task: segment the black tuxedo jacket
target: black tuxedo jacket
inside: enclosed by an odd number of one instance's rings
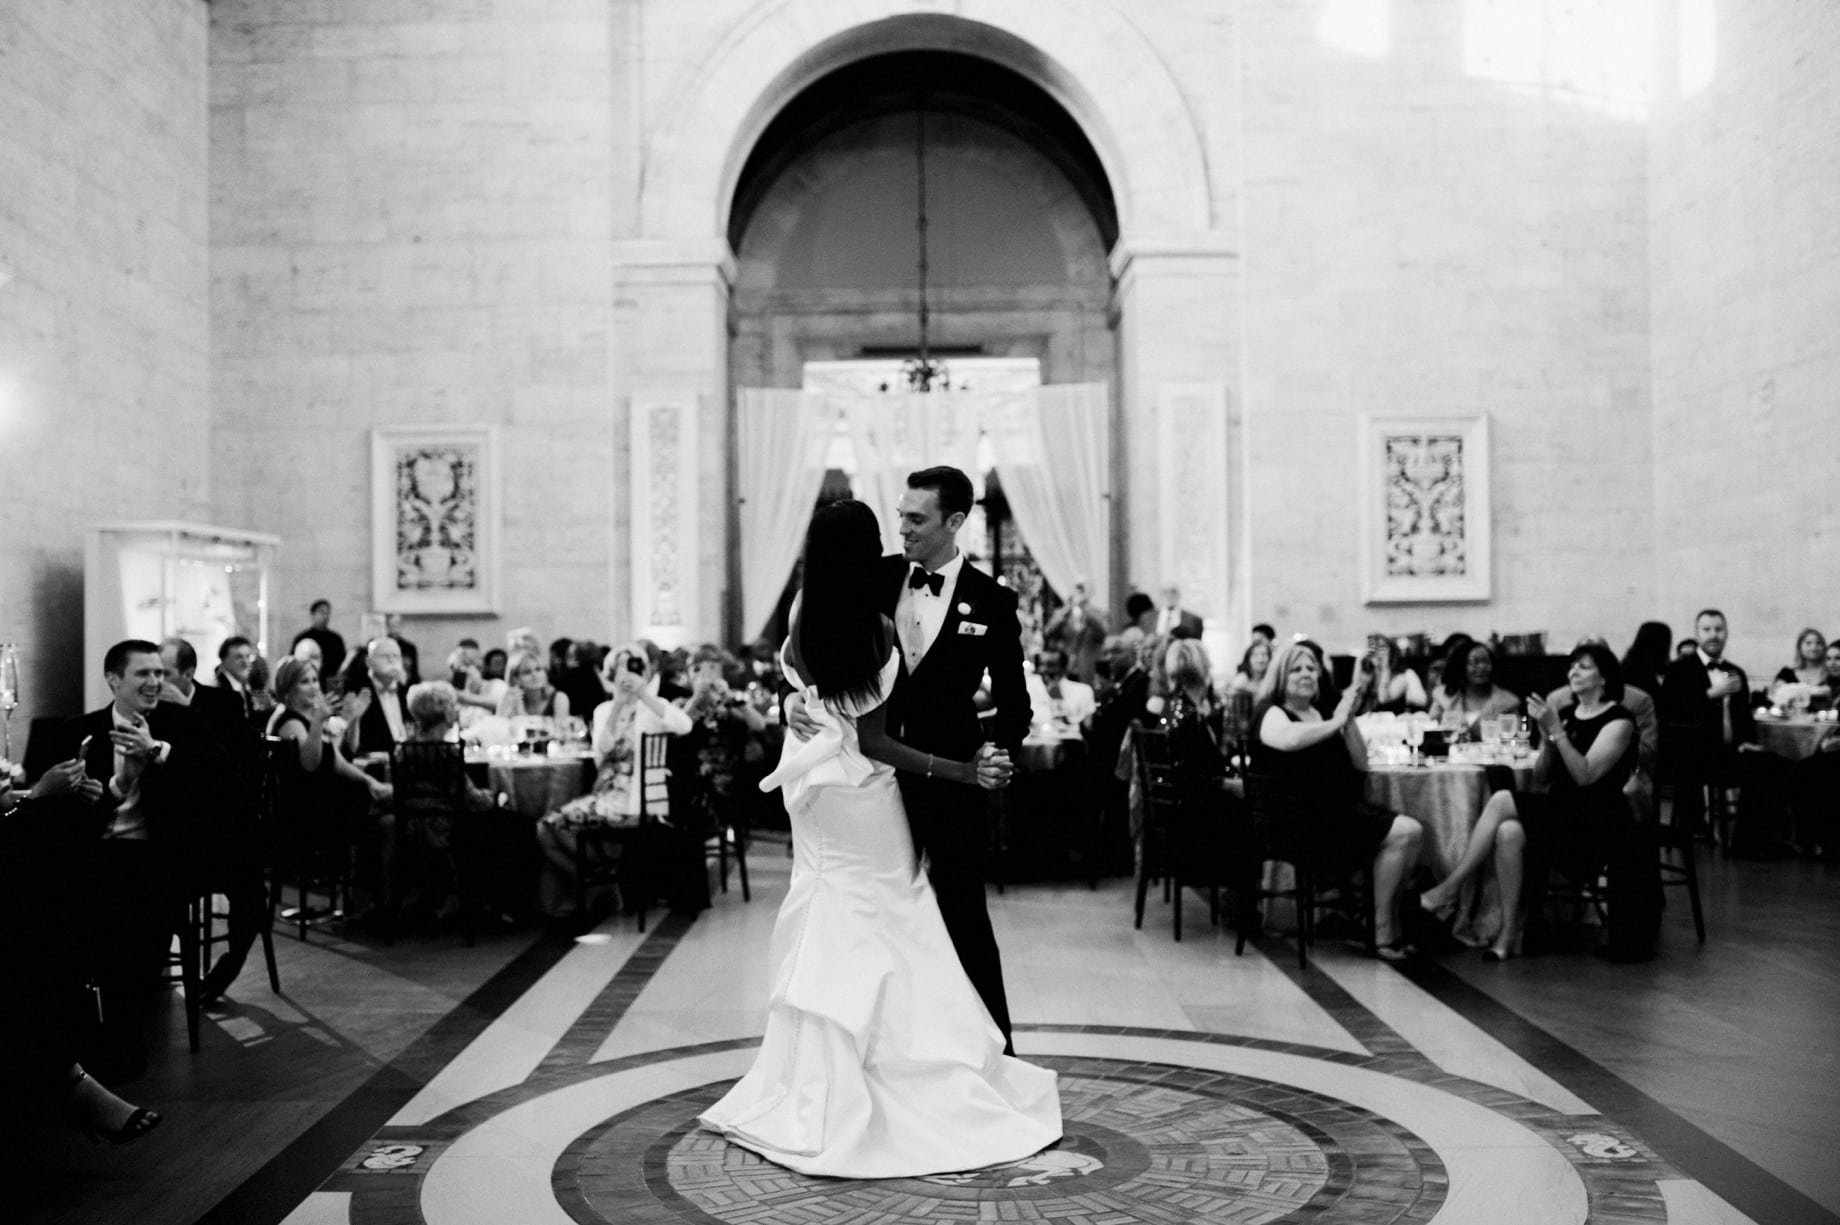
[[[146,716],[151,736],[173,746],[165,762],[149,765],[140,778],[141,800],[150,846],[171,863],[197,862],[210,837],[209,823],[199,817],[199,801],[226,770],[225,758],[195,713],[188,708],[161,703]],[[107,787],[114,773],[114,751],[110,736],[114,726],[110,706],[68,720],[63,728],[54,762],[73,758],[85,736],[90,740],[84,756],[87,775],[105,784],[104,795],[92,806],[71,798],[61,801],[95,838],[105,833],[120,802]]]
[[[988,670],[996,710],[988,738],[1014,753],[1030,727],[1031,710],[1024,680],[1017,595],[967,563],[961,566],[940,633],[916,669],[908,673],[902,643],[902,674],[888,705],[888,734],[910,747],[954,760],[971,761],[987,736],[973,701]],[[881,559],[885,611],[892,617],[913,565],[896,555]],[[960,630],[967,626],[985,628],[982,634]]]
[[[1748,678],[1742,669],[1732,664],[1725,665],[1740,681],[1740,690],[1719,701],[1710,699],[1706,692],[1711,682],[1710,673],[1696,654],[1673,660],[1668,666],[1662,685],[1659,717],[1666,723],[1693,725],[1700,730],[1700,751],[1716,752],[1723,749],[1721,703],[1730,706],[1734,745],[1756,742],[1755,718],[1750,705]]]
[[[356,746],[352,756],[359,756],[376,752],[391,753],[396,741],[382,707],[382,698],[366,672],[363,684],[371,692],[371,699],[359,720]],[[410,725],[406,702],[407,685],[399,683],[397,693],[406,731]]]

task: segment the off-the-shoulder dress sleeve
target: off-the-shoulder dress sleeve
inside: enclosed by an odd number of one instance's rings
[[[824,696],[808,687],[806,713],[819,725],[819,732],[804,742],[789,734],[783,746],[779,767],[758,784],[763,792],[781,788],[789,811],[814,789],[829,786],[859,787],[877,769],[876,764],[861,753],[856,735],[856,719],[880,706],[889,696],[898,676],[900,657],[895,649],[880,673],[880,692],[876,697],[852,702],[841,700],[809,701],[811,695]]]

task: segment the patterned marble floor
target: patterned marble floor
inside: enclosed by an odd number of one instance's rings
[[[751,905],[730,894],[694,923],[670,919],[645,934],[611,923],[573,947],[450,1056],[286,1218],[288,1225],[458,1225],[471,1222],[792,1225],[960,1221],[1055,1221],[1074,1225],[1305,1220],[1329,1222],[1739,1222],[1752,1221],[1633,1132],[1394,968],[1327,946],[1303,972],[1281,941],[1234,958],[1231,944],[1204,930],[1178,946],[1162,931],[1132,932],[1115,891],[1035,885],[994,901],[1022,1054],[1060,1072],[1067,1136],[1050,1151],[1010,1166],[958,1175],[874,1182],[810,1179],[781,1170],[694,1128],[693,1118],[751,1062],[764,1005],[767,935],[785,880],[785,862],[759,858]]]

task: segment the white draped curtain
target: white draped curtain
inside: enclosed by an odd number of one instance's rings
[[[896,509],[908,472],[944,463],[976,475],[980,433],[988,435],[1005,496],[1031,552],[1052,588],[1065,595],[1078,580],[1086,582],[1095,608],[1109,607],[1110,488],[1109,397],[1106,383],[1047,386],[1012,392],[889,393],[853,394],[743,388],[739,394],[740,533],[743,615],[750,635],[764,627],[775,609],[800,550],[813,506],[822,488],[828,452],[840,417],[847,427],[854,464],[853,493],[876,512],[888,553],[901,549]]]
[[[822,487],[838,409],[819,394],[779,389],[742,389],[739,394],[738,425],[742,614],[748,635],[761,632],[772,616],[801,549],[811,514]]]
[[[849,428],[856,469],[852,484],[856,498],[872,508],[880,521],[885,552],[900,551],[897,505],[909,473],[928,466],[949,465],[975,475],[979,433],[978,396],[950,394],[894,393],[837,397]]]
[[[1095,609],[1109,608],[1110,508],[1109,400],[1105,383],[1044,386],[1031,392],[994,398],[983,415],[1002,489],[1028,548],[1049,584],[1064,597],[1076,582],[1085,581]]]

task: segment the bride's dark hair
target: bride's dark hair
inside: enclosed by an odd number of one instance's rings
[[[812,518],[806,539],[796,646],[804,674],[824,698],[869,703],[881,698],[880,677],[890,645],[883,628],[881,602],[877,599],[876,574],[881,553],[879,526],[874,512],[862,502],[844,499],[819,508]]]

